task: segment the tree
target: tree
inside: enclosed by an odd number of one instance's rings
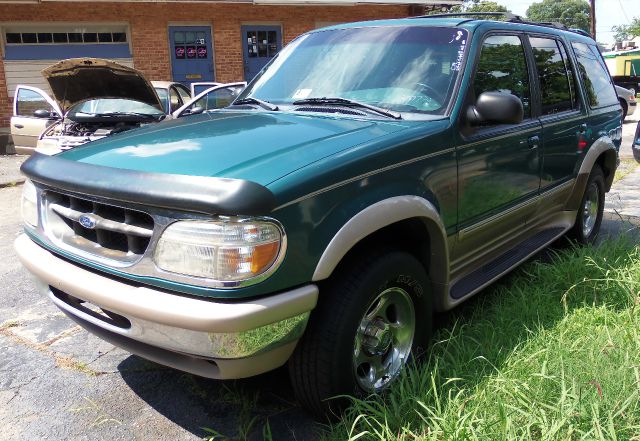
[[[632,38],[640,36],[640,17],[634,17],[631,22],[631,23],[627,25],[613,26],[612,30],[614,33],[614,37],[616,41],[623,41],[632,39]]]
[[[465,0],[462,5],[453,6],[449,11],[451,13],[456,13],[463,12],[467,13],[482,12],[508,12],[507,8],[494,1],[478,0]],[[435,10],[428,14],[437,14],[441,13],[441,11]],[[495,19],[500,19],[500,17],[495,17]]]
[[[533,21],[544,22],[555,22],[563,24],[568,27],[581,29],[590,33],[590,4],[585,0],[542,0],[542,2],[534,3],[527,9],[526,14],[528,18]]]
[[[477,12],[507,12],[508,10],[506,7],[501,5],[494,1],[476,1],[474,2],[467,2],[460,7],[463,11],[468,13]]]

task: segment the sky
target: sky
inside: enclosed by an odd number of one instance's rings
[[[640,0],[595,0],[596,14],[596,29],[597,41],[608,44],[614,42],[613,35],[611,29],[613,25],[629,24],[634,17],[640,17]],[[525,15],[527,8],[536,0],[495,0],[500,4],[504,5],[515,14],[520,15]]]

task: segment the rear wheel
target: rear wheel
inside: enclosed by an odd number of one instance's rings
[[[395,251],[353,260],[353,264],[347,265],[322,287],[317,308],[313,311],[306,331],[289,363],[290,376],[298,401],[318,418],[340,414],[346,400],[332,398],[347,395],[363,396],[383,391],[398,377],[410,358],[422,352],[429,340],[431,327],[431,300],[428,294],[428,281],[422,265],[411,255],[404,252]]]
[[[604,175],[599,165],[595,165],[589,177],[576,220],[575,224],[570,232],[570,237],[582,244],[586,244],[593,243],[597,238],[602,220],[605,196],[604,179]]]
[[[626,101],[622,99],[619,99],[620,105],[622,109],[622,119],[623,123],[626,118],[628,111],[628,107]]]

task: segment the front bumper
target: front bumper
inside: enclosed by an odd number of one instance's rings
[[[202,376],[219,379],[240,378],[255,375],[278,367],[286,362],[303,332],[310,312],[316,305],[318,289],[315,285],[308,285],[289,291],[259,299],[240,302],[216,302],[199,298],[189,297],[113,279],[71,263],[42,248],[24,234],[15,239],[15,247],[22,264],[36,276],[40,288],[60,309],[85,328],[112,343],[151,360]]]

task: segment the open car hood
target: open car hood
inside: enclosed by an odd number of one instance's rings
[[[111,98],[129,99],[145,103],[163,111],[162,105],[151,83],[138,71],[132,68],[124,66],[109,60],[92,58],[65,59],[43,70],[42,74],[49,84],[54,97],[64,114],[76,104],[90,99]]]

